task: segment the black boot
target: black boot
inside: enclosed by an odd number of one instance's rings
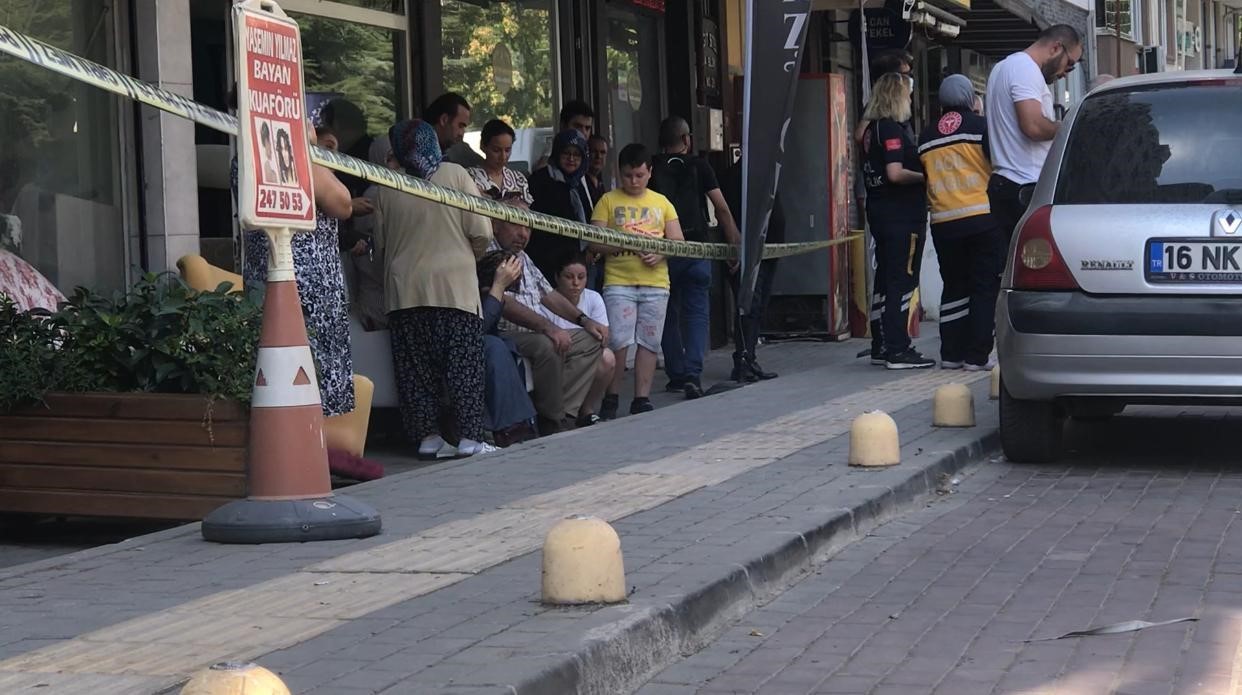
[[[750,371],[757,380],[770,380],[778,377],[778,373],[764,371],[753,356],[747,355],[745,362]]]
[[[758,378],[753,371],[750,363],[741,356],[734,356],[734,366],[730,378],[733,381],[741,383],[752,383],[758,380]]]

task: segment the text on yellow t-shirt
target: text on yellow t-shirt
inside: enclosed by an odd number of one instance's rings
[[[615,189],[603,195],[595,207],[592,217],[592,222],[603,222],[611,229],[657,238],[664,238],[666,222],[677,219],[677,213],[673,205],[664,195],[646,189],[640,196],[632,196],[619,189]],[[605,262],[605,285],[658,287],[668,289],[670,285],[666,260],[650,267],[642,262],[638,253],[630,251],[619,251],[608,255]]]

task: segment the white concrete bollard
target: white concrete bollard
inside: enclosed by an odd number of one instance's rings
[[[989,400],[995,400],[999,399],[1000,393],[1000,371],[998,365],[991,370],[990,379],[990,383]]]
[[[935,392],[933,402],[933,425],[937,427],[975,427],[975,419],[973,395],[969,388],[963,384],[952,383],[939,386]]]
[[[888,414],[877,410],[859,415],[852,423],[850,435],[849,465],[863,467],[882,467],[900,464],[900,449],[898,429],[896,423]]]
[[[181,695],[290,695],[290,691],[280,678],[270,671],[255,664],[244,662],[226,662],[216,664],[195,674],[181,691]]]
[[[597,603],[615,603],[625,600],[627,594],[620,540],[612,526],[599,518],[584,516],[574,516],[558,522],[547,534],[543,548],[542,583],[542,599],[544,603],[562,605]]]

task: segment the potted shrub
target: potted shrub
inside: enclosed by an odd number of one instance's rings
[[[181,519],[197,519],[228,500],[244,496],[247,414],[262,307],[242,294],[227,294],[228,284],[210,292],[195,292],[174,276],[147,275],[127,291],[108,297],[80,288],[56,312],[18,311],[12,301],[0,294],[0,511]]]

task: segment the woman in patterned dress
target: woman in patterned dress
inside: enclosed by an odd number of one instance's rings
[[[323,412],[326,417],[351,412],[355,406],[347,299],[341,259],[338,250],[338,221],[350,218],[352,209],[349,191],[330,170],[318,165],[311,165],[316,205],[316,228],[312,231],[297,233],[292,240],[295,277],[310,348],[316,363]],[[247,289],[261,291],[265,288],[269,258],[269,241],[262,230],[246,230],[244,276]],[[237,190],[237,164],[233,161],[233,190]],[[317,135],[311,130],[311,142],[317,142]]]
[[[499,200],[511,197],[519,197],[529,205],[533,202],[526,177],[521,173],[509,168],[508,165],[516,135],[514,130],[502,120],[495,119],[486,123],[481,132],[480,142],[485,158],[483,166],[470,168],[469,172],[478,187],[481,194]]]
[[[381,188],[375,198],[375,254],[384,260],[385,304],[391,336],[393,362],[403,424],[408,438],[417,444],[419,458],[470,456],[496,450],[484,442],[484,386],[483,323],[475,260],[483,255],[492,239],[491,224],[482,216],[387,188]],[[474,196],[479,192],[465,168],[443,160],[436,132],[428,122],[407,119],[391,127],[389,135],[394,156],[408,174]],[[455,447],[446,442],[439,429],[440,405],[447,400],[459,439]]]

